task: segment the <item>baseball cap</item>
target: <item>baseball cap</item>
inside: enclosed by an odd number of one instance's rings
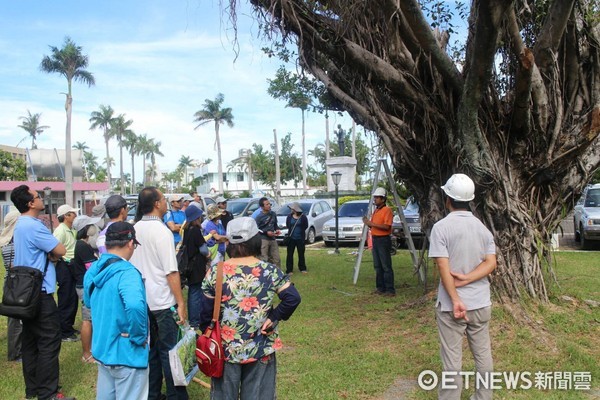
[[[133,240],[135,245],[139,245],[141,244],[137,241],[134,226],[127,222],[115,222],[108,227],[106,234],[106,244],[110,244],[112,242],[119,242]]]
[[[75,212],[76,214],[79,210],[79,208],[74,208],[69,205],[65,204],[58,207],[57,212],[57,217],[63,216],[68,213],[71,212]]]
[[[95,217],[103,217],[106,212],[106,209],[104,205],[102,204],[98,204],[92,208],[92,216]]]
[[[220,203],[227,202],[227,199],[221,196],[217,197],[215,201],[216,203]]]
[[[109,213],[113,211],[118,210],[126,206],[127,204],[126,200],[120,195],[111,195],[106,201],[104,204],[107,213]]]
[[[249,217],[241,217],[232,220],[228,223],[227,228],[227,238],[231,244],[236,244],[243,243],[249,240],[258,234],[259,232],[256,222],[253,218]]]
[[[221,209],[215,204],[210,204],[207,208],[208,219],[212,220],[213,219],[217,218],[217,217],[225,214],[225,211]]]
[[[187,194],[183,196],[183,201],[193,201],[194,199],[193,197],[188,194]]]
[[[186,208],[185,213],[187,223],[188,222],[192,222],[205,215],[204,211],[200,208],[194,205],[190,205],[190,206]]]
[[[101,217],[90,217],[86,215],[78,215],[73,222],[73,228],[77,231],[79,231],[89,225],[94,225],[98,223],[101,219]]]
[[[168,197],[170,203],[171,202],[178,202],[184,199],[184,196],[180,195],[172,195]]]

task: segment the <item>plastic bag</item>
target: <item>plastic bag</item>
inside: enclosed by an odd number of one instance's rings
[[[199,370],[196,360],[196,333],[192,328],[184,331],[183,337],[178,342],[169,352],[169,359],[174,385],[179,386],[187,386]]]

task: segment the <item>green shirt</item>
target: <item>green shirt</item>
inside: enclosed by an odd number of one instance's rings
[[[64,257],[65,261],[70,261],[74,256],[75,247],[76,243],[76,231],[68,227],[65,223],[61,223],[53,232],[54,237],[60,241],[64,245],[66,249],[66,253]]]

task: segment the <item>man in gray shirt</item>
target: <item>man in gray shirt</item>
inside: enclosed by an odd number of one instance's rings
[[[265,261],[280,267],[280,258],[278,245],[276,239],[277,235],[280,234],[277,222],[277,216],[275,212],[271,210],[271,204],[268,198],[263,197],[259,199],[259,204],[261,211],[254,217],[256,221],[262,241],[261,252],[261,260]]]
[[[493,370],[493,364],[489,333],[489,323],[491,312],[490,285],[487,277],[496,267],[496,251],[493,235],[469,210],[469,203],[474,197],[474,182],[465,174],[453,174],[442,188],[446,195],[445,204],[450,213],[434,225],[431,232],[429,256],[435,260],[440,276],[436,313],[440,342],[440,354],[448,385],[439,387],[439,399],[459,399],[462,388],[462,377],[458,374],[462,368],[462,343],[465,332],[474,358],[477,373],[483,375]],[[492,391],[480,384],[476,389],[472,399],[492,399]],[[471,378],[471,386],[477,380]]]

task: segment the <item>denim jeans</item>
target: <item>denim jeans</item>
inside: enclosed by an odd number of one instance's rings
[[[59,371],[59,356],[61,345],[60,325],[57,307],[53,295],[43,293],[41,297],[40,309],[36,318],[23,320],[22,345],[22,365],[26,391],[26,397],[37,397],[41,400],[49,399],[58,391]]]
[[[163,377],[164,375],[167,392],[167,399],[187,400],[188,396],[187,391],[185,386],[174,386],[169,361],[168,351],[177,344],[179,328],[174,319],[173,314],[170,309],[152,311],[158,326],[158,337],[154,346],[150,348],[149,359],[149,400],[160,400]]]
[[[376,287],[379,292],[386,293],[395,293],[394,278],[394,273],[392,268],[391,249],[391,239],[389,235],[387,236],[373,236],[372,238],[373,242],[372,253],[375,271],[376,273]]]
[[[97,400],[144,400],[148,399],[148,368],[139,369],[122,366],[107,366],[98,362]]]
[[[211,381],[211,400],[255,400],[272,400],[276,399],[276,373],[277,373],[275,352],[270,355],[263,357],[259,360],[253,363],[245,364],[237,364],[225,362],[223,376],[217,379],[213,378]]]
[[[203,296],[201,288],[202,286],[202,282],[188,285],[188,312],[189,322],[190,326],[195,328],[199,327],[200,321],[200,317],[202,310],[202,296]]]

